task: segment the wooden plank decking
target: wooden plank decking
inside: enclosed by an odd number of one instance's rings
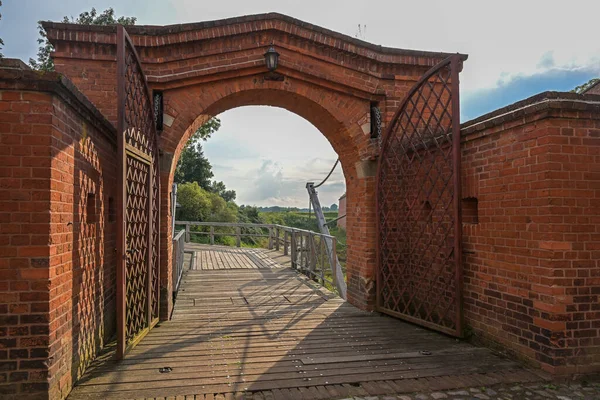
[[[70,399],[184,398],[189,399],[324,399],[445,389],[469,386],[484,386],[504,382],[523,382],[541,380],[538,376],[523,369],[514,362],[498,357],[489,351],[392,318],[359,310],[284,266],[290,261],[279,252],[253,249],[207,248],[198,246],[185,249],[193,251],[191,270],[185,272],[172,319],[156,328],[120,363],[113,362],[109,352],[94,364],[72,392]],[[171,372],[159,372],[167,366]]]

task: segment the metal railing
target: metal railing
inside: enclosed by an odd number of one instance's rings
[[[345,274],[337,256],[337,251],[339,244],[335,236],[323,234],[311,231],[274,224],[231,223],[213,222],[175,221],[175,226],[184,227],[181,233],[185,233],[185,243],[193,242],[192,238],[197,238],[205,244],[214,245],[217,238],[224,237],[235,238],[235,247],[242,247],[242,238],[262,238],[267,239],[266,247],[271,250],[283,251],[284,255],[290,256],[292,268],[328,288],[337,292],[342,298],[346,299],[346,289]]]
[[[181,280],[183,272],[184,261],[185,239],[185,230],[180,230],[174,237],[172,241],[173,267],[172,271],[173,275],[173,293],[177,293]]]

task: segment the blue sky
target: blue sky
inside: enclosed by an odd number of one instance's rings
[[[355,37],[361,24],[361,39],[385,46],[426,50],[468,53],[469,57],[461,75],[461,118],[463,122],[545,90],[567,91],[580,84],[600,75],[600,41],[597,34],[600,3],[595,0],[547,1],[533,0],[463,0],[395,1],[309,0],[221,0],[217,2],[197,0],[131,0],[124,2],[101,0],[3,0],[0,36],[5,40],[4,56],[27,60],[37,54],[37,20],[61,20],[63,16],[75,16],[94,7],[101,11],[112,6],[118,15],[137,16],[139,24],[161,25],[201,21],[274,11],[283,13]],[[243,107],[222,113],[222,129],[205,144],[205,151],[214,167],[216,177],[238,192],[238,203],[263,205],[284,204],[306,207],[307,198],[304,186],[306,181],[317,180],[324,176],[337,156],[325,138],[311,125],[301,118],[284,110],[265,107]],[[332,204],[344,191],[343,174],[339,170],[320,192],[324,204]]]

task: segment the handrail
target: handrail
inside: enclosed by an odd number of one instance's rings
[[[177,293],[181,280],[183,273],[184,258],[185,236],[185,230],[181,230],[180,232],[176,234],[172,240],[173,268],[173,291],[174,295]]]
[[[184,239],[186,243],[191,241],[192,235],[198,235],[209,236],[210,245],[214,245],[216,236],[227,236],[236,238],[236,246],[241,247],[241,237],[263,237],[268,238],[268,249],[275,249],[279,251],[282,245],[284,255],[289,255],[292,259],[292,268],[307,276],[311,279],[337,292],[345,300],[346,288],[345,277],[338,274],[345,273],[340,267],[336,251],[330,251],[337,248],[338,242],[335,236],[277,224],[230,223],[222,222],[175,221],[176,226],[185,226],[185,229],[178,233],[177,238],[185,233]],[[198,226],[211,228],[208,232],[199,232],[190,230],[192,226]],[[235,232],[216,232],[214,228],[235,228]],[[242,228],[252,228],[256,229],[253,233],[242,232]],[[256,230],[268,230],[268,234],[256,233]]]

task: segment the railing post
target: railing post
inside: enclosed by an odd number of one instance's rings
[[[269,235],[268,249],[271,250],[273,249],[273,231],[272,227],[268,227]]]
[[[324,241],[325,237],[321,236],[319,242],[319,248],[320,268],[321,285],[325,286],[325,271],[324,273],[325,267],[324,269],[325,258],[323,255]]]
[[[275,246],[277,251],[281,250],[280,249],[280,231],[279,227],[276,227],[275,230]]]
[[[210,226],[210,245],[214,245],[214,226]]]
[[[186,243],[189,243],[191,239],[190,236],[191,236],[190,231],[190,226],[191,225],[187,224],[185,226],[185,231],[186,231],[185,235],[185,239]]]
[[[236,245],[237,247],[241,247],[241,229],[238,225],[236,228]]]
[[[288,256],[288,231],[286,230],[284,230],[284,255]]]
[[[337,241],[336,237],[331,237],[332,243],[331,261],[332,273],[332,278],[334,286],[338,291],[340,295],[342,294],[339,289],[338,285],[337,276]]]
[[[291,233],[291,243],[290,247],[291,252],[292,268],[297,269],[296,256],[297,251],[296,244],[296,235],[294,230],[292,230]]]
[[[314,242],[314,237],[313,233],[309,233],[308,235],[309,247],[309,270],[311,271],[310,276],[309,278],[315,281],[318,281],[318,279],[315,272],[316,270],[316,250]]]

